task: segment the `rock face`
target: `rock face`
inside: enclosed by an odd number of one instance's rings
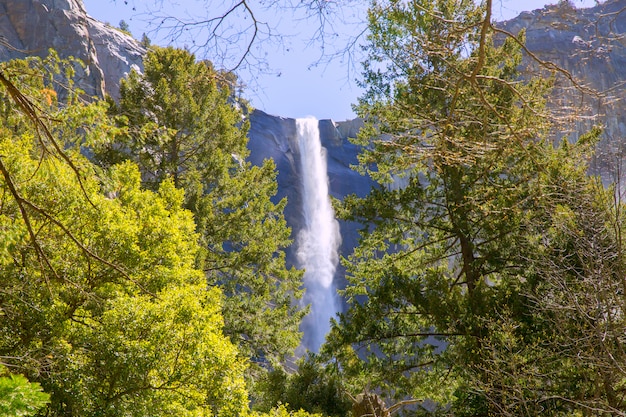
[[[119,80],[135,66],[139,69],[142,67],[142,58],[146,51],[139,43],[131,37],[88,16],[81,0],[0,0],[0,39],[4,41],[0,47],[0,57],[2,61],[29,56],[47,56],[49,48],[54,48],[63,59],[72,56],[84,62],[85,68],[76,68],[78,86],[89,96],[103,97],[105,92],[116,98],[119,90]]]
[[[568,136],[572,141],[595,124],[604,125],[604,132],[592,168],[594,173],[602,175],[605,180],[613,180],[613,172],[626,138],[626,114],[622,110],[626,93],[623,86],[626,81],[626,0],[609,0],[593,8],[577,9],[566,1],[529,12],[522,13],[517,17],[501,24],[502,28],[515,34],[524,29],[526,33],[526,45],[530,51],[542,60],[552,62],[571,73],[581,86],[590,88],[596,91],[583,94],[560,77],[551,98],[553,107],[567,105],[572,113],[581,112],[585,117],[568,123],[568,114],[563,114],[565,122],[555,136]],[[537,70],[538,65],[526,57],[526,68],[529,72]]]
[[[626,60],[624,35],[626,31],[626,0],[610,0],[593,8],[577,9],[566,2],[555,5],[546,6],[542,9],[522,13],[517,17],[503,23],[501,27],[517,35],[521,29],[526,29],[526,46],[543,60],[550,61],[567,70],[586,84],[601,91],[607,91],[626,79]]]

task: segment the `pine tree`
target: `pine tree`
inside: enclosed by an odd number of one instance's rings
[[[378,185],[366,198],[348,197],[340,211],[345,218],[366,224],[359,247],[346,262],[349,284],[345,292],[350,307],[333,329],[326,352],[338,356],[355,389],[379,388],[391,402],[411,398],[436,400],[440,412],[458,415],[532,415],[572,411],[572,400],[554,400],[558,394],[569,399],[567,390],[545,391],[560,384],[532,366],[560,354],[565,358],[572,353],[537,349],[546,335],[551,335],[543,300],[530,297],[542,274],[536,251],[547,230],[528,220],[541,218],[549,197],[545,195],[548,179],[565,194],[593,190],[584,174],[567,181],[585,163],[576,159],[577,151],[557,149],[546,139],[550,119],[544,102],[552,81],[550,77],[522,81],[519,71],[524,37],[506,37],[491,23],[491,0],[478,4],[471,0],[373,2],[369,15],[368,59],[364,64],[364,95],[355,109],[368,122],[358,137],[365,150],[360,158],[360,169],[378,181]],[[574,370],[565,359],[555,364],[562,376]],[[597,206],[595,214],[612,212],[607,207]],[[554,280],[546,284],[549,292],[556,290]],[[574,213],[583,206],[570,206]]]

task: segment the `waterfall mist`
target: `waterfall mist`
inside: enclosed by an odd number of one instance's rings
[[[338,310],[338,302],[333,278],[338,264],[338,249],[341,242],[339,227],[330,201],[325,148],[321,147],[318,122],[315,118],[296,119],[301,167],[304,226],[297,238],[297,257],[301,267],[305,269],[304,280],[306,291],[303,302],[310,305],[310,312],[303,321],[303,347],[317,352],[330,328],[330,318],[335,316]]]

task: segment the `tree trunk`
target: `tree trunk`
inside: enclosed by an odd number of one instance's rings
[[[386,407],[383,401],[377,394],[365,393],[357,395],[352,408],[352,417],[390,417],[391,415],[389,411]]]

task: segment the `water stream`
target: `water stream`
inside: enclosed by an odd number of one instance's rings
[[[304,336],[302,346],[317,353],[330,327],[330,318],[335,316],[338,310],[338,303],[336,289],[333,280],[338,263],[338,251],[341,241],[339,226],[334,214],[329,195],[329,183],[327,171],[326,150],[321,146],[318,125],[318,121],[314,118],[296,119],[301,169],[304,225],[297,238],[297,255],[300,266],[305,269],[304,280],[306,291],[303,302],[310,305],[310,312],[303,321]]]

